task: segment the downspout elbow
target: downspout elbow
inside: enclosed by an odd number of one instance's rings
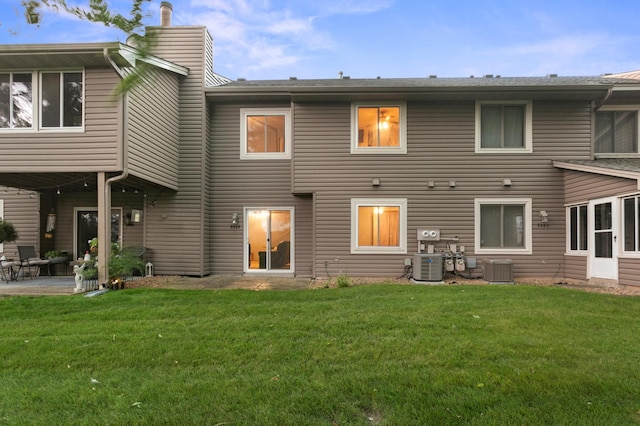
[[[604,98],[595,105],[594,110],[596,112],[598,111],[611,96],[613,91],[613,88],[609,88]]]

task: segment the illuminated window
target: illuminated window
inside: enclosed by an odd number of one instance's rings
[[[406,105],[402,103],[383,104],[353,103],[352,108],[352,153],[361,153],[378,154],[382,153],[399,154],[406,153]]]
[[[290,158],[290,111],[286,109],[241,109],[241,158],[246,159],[285,159]]]
[[[406,199],[352,199],[352,221],[351,225],[352,237],[352,253],[406,253],[406,217],[407,203]]]

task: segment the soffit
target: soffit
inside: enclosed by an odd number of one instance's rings
[[[48,45],[0,45],[0,69],[7,70],[27,70],[34,69],[88,67],[86,68],[107,67],[110,66],[105,58],[105,49],[112,52],[117,50],[120,45],[119,43],[90,43],[88,44]],[[123,66],[127,64],[124,58],[116,57],[118,63]]]

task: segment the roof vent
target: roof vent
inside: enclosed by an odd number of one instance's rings
[[[341,78],[346,79],[350,79],[350,77],[348,76],[344,76]]]
[[[552,78],[558,77],[558,74],[554,74],[556,73],[552,74],[548,74],[547,77]]]
[[[162,1],[160,7],[160,25],[163,26],[171,26],[172,10],[172,5],[171,3],[166,1]]]
[[[429,79],[430,78],[434,79],[437,78],[437,75],[433,74],[434,75],[429,75]]]
[[[297,80],[297,77],[293,76],[289,77],[289,80]]]
[[[493,78],[493,75],[491,74],[487,74],[486,73],[485,78]]]
[[[241,77],[236,80],[238,81],[246,81],[246,78],[242,77]]]

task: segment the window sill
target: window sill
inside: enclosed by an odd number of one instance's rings
[[[499,249],[475,248],[475,254],[478,255],[531,255],[533,250],[529,249]]]

